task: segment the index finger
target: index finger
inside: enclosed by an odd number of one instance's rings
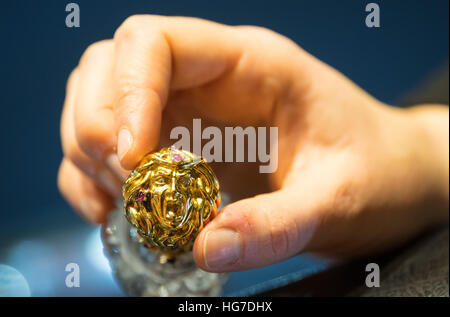
[[[230,40],[231,35],[228,27],[211,22],[192,18],[149,16],[135,16],[126,20],[116,32],[114,38],[116,50],[116,62],[115,77],[117,85],[117,99],[115,110],[118,155],[122,165],[126,169],[133,169],[145,154],[155,149],[159,142],[159,136],[161,124],[161,115],[167,100],[170,90],[184,89],[206,83],[213,80],[235,64],[240,52],[239,45]]]

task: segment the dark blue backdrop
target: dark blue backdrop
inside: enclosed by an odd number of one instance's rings
[[[448,59],[448,0],[430,1],[376,1],[381,7],[381,29],[370,29],[365,26],[365,6],[369,1],[260,1],[189,1],[185,0],[135,1],[77,1],[81,10],[81,27],[69,29],[65,25],[65,5],[71,1],[14,1],[1,1],[0,8],[0,58],[1,66],[0,87],[2,167],[3,177],[0,187],[2,217],[0,221],[1,245],[13,238],[19,238],[27,230],[52,230],[60,221],[81,222],[70,210],[59,195],[56,186],[57,169],[62,156],[59,135],[59,121],[64,95],[66,78],[85,48],[94,41],[112,37],[114,31],[126,17],[138,13],[196,16],[230,24],[252,24],[268,27],[291,38],[311,53],[340,70],[379,99],[393,103],[406,91],[416,86],[420,81]]]

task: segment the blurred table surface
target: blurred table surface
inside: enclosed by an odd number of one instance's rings
[[[367,258],[336,266],[330,269],[282,287],[259,294],[263,296],[362,296],[381,297],[434,296],[449,297],[449,227],[445,226],[421,236],[403,247],[382,256],[371,258]],[[368,288],[365,284],[365,280],[368,273],[364,269],[368,263],[377,263],[380,268],[380,287]]]

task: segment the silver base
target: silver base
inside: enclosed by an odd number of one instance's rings
[[[143,296],[160,297],[177,296],[181,297],[192,296],[219,296],[226,278],[226,274],[208,273],[198,268],[193,259],[192,252],[181,254],[171,261],[159,252],[149,251],[142,243],[142,239],[126,220],[122,209],[118,209],[111,213],[107,223],[102,226],[102,239],[104,247],[104,252],[109,261],[114,276],[126,295],[131,296]]]

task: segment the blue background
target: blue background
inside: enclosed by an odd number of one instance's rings
[[[56,186],[57,170],[62,157],[59,132],[59,124],[67,76],[76,65],[84,49],[93,42],[112,37],[115,30],[127,16],[140,13],[193,16],[209,19],[228,24],[248,24],[264,26],[287,36],[311,53],[339,70],[376,97],[386,102],[395,104],[404,93],[413,89],[436,69],[448,60],[449,0],[421,1],[377,1],[381,10],[381,28],[366,28],[364,6],[371,1],[231,1],[168,1],[92,1],[77,1],[81,11],[81,28],[69,28],[65,27],[65,5],[71,1],[2,1],[0,5],[0,52],[1,74],[0,78],[1,162],[3,180],[0,185],[1,204],[0,237],[0,261],[17,267],[36,288],[32,295],[69,295],[58,292],[47,275],[53,270],[59,270],[63,281],[64,271],[48,263],[84,262],[88,251],[79,245],[81,239],[87,239],[95,229],[78,218],[59,195]],[[87,288],[77,294],[92,295],[120,294],[107,283]],[[58,239],[58,246],[49,246]]]

